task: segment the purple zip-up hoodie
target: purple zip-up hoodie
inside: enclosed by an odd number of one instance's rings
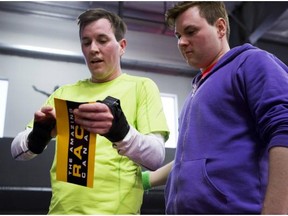
[[[174,164],[168,179],[165,190],[166,214],[260,214],[268,180],[268,150],[274,146],[288,146],[288,67],[274,56],[249,44],[245,45],[233,48],[221,58],[204,80],[201,80],[201,76],[196,76],[192,82],[192,91],[185,103],[179,119],[179,137]]]

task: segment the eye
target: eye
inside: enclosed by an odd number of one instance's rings
[[[86,40],[82,40],[82,42],[81,42],[83,46],[87,46],[86,47],[90,45],[92,43],[90,42],[92,41],[88,40],[84,39]]]
[[[104,39],[102,39],[97,41],[101,44],[104,44],[108,41]]]
[[[194,35],[196,32],[195,30],[189,30],[191,31],[187,31],[186,34],[190,36]]]
[[[195,27],[190,27],[186,29],[185,30],[185,35],[190,36],[190,37],[195,35],[199,30],[199,28]]]
[[[175,36],[178,40],[182,37],[181,36],[180,34],[175,34]]]
[[[107,36],[103,35],[101,35],[101,36],[97,38],[97,40],[100,44],[104,44],[108,42],[109,40]]]
[[[197,35],[197,33],[200,29],[196,26],[187,26],[184,30],[184,35],[188,37],[193,37],[196,33]]]

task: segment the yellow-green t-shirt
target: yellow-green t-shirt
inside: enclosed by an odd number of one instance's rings
[[[119,155],[110,142],[104,137],[97,135],[96,143],[94,173],[94,188],[88,188],[69,183],[62,182],[56,180],[56,157],[55,157],[50,171],[52,191],[52,196],[49,210],[49,214],[135,214],[139,213],[142,203],[143,195],[143,189],[141,175],[141,167],[125,156]],[[167,125],[158,88],[154,82],[148,78],[132,76],[127,74],[123,74],[114,80],[104,83],[92,83],[89,79],[78,81],[77,83],[63,86],[56,90],[48,99],[45,104],[54,106],[54,97],[77,102],[90,102],[100,100],[104,100],[107,96],[111,96],[120,99],[122,109],[130,125],[137,129],[140,133],[145,134],[153,132],[159,132],[164,133],[167,139],[169,134]]]

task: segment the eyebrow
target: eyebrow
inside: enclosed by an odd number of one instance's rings
[[[101,37],[99,38],[105,37],[109,37],[108,34],[100,33],[102,34],[99,34],[95,37],[98,38]],[[92,37],[86,36],[82,36],[81,40],[82,38],[82,40],[86,39],[90,39]],[[93,36],[92,38],[94,38]]]
[[[185,27],[183,31],[184,32],[186,32],[191,29],[195,30],[199,29],[197,26],[193,25],[189,25]],[[180,33],[176,31],[174,33],[175,36],[178,36]]]
[[[193,29],[198,29],[198,27],[194,25],[189,25],[184,28],[184,32],[192,28]]]

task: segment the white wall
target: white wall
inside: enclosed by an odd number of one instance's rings
[[[81,64],[21,57],[1,54],[0,57],[0,78],[9,80],[8,98],[6,112],[4,135],[6,137],[14,137],[19,131],[23,130],[25,126],[32,117],[34,112],[39,108],[47,97],[33,90],[32,84],[44,91],[51,93],[56,85],[76,82],[78,79],[82,79],[90,76],[89,72],[85,65]],[[78,27],[76,22],[57,19],[0,12],[0,43],[7,45],[27,45],[65,50],[80,53],[80,47],[78,35]],[[186,65],[182,59],[176,46],[176,38],[144,33],[128,31],[127,37],[128,45],[124,58],[129,59],[159,63],[167,63],[181,66]],[[190,89],[191,78],[128,70],[124,70],[125,73],[149,77],[155,81],[161,92],[166,93],[175,94],[178,96],[179,110],[181,110],[184,100]]]

